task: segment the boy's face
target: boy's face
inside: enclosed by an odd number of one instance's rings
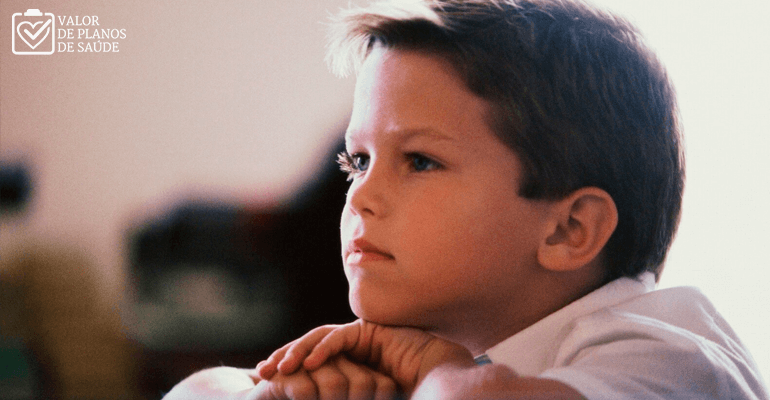
[[[441,59],[415,52],[374,48],[359,72],[352,115],[346,138],[346,145],[354,173],[341,220],[342,253],[345,271],[350,285],[350,303],[357,316],[381,324],[414,326],[440,333],[458,329],[462,324],[484,319],[506,307],[523,307],[525,288],[534,278],[538,240],[542,236],[547,209],[543,203],[522,198],[517,193],[523,173],[517,156],[496,137],[487,123],[489,103],[470,92],[448,64]]]

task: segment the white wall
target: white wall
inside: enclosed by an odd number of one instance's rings
[[[324,20],[346,2],[342,0],[315,2],[296,0],[208,2],[125,2],[121,1],[37,2],[3,0],[0,6],[2,40],[0,44],[0,155],[5,160],[28,158],[35,169],[35,199],[26,218],[3,222],[0,246],[5,256],[33,243],[36,247],[56,243],[83,248],[102,268],[98,271],[109,301],[122,290],[124,232],[128,224],[173,203],[180,198],[203,196],[257,203],[282,201],[314,173],[318,160],[334,140],[348,114],[352,96],[352,80],[340,80],[329,73],[324,62]],[[35,56],[12,54],[10,32],[11,14],[25,11],[29,6],[60,16],[98,16],[99,28],[126,29],[125,39],[120,39],[117,53],[78,53],[77,39],[78,27],[57,24],[57,28],[75,28],[74,52]]]
[[[4,0],[0,4],[0,155],[5,159],[25,156],[35,161],[37,190],[30,214],[25,220],[4,221],[0,233],[0,256],[5,257],[31,244],[54,242],[80,247],[96,260],[108,299],[120,292],[123,276],[123,231],[128,223],[181,197],[197,193],[254,202],[279,201],[287,196],[306,178],[349,110],[353,82],[332,77],[323,63],[323,21],[347,0],[304,1],[292,0],[209,2],[141,2],[95,1],[65,2],[39,1],[33,6],[58,15],[98,15],[102,27],[126,28],[127,38],[120,41],[119,54],[54,54],[50,56],[13,56],[8,32],[12,13],[31,7],[28,1]],[[770,376],[769,309],[770,264],[766,255],[770,239],[770,186],[764,154],[770,146],[767,115],[770,110],[770,54],[770,26],[765,19],[770,7],[762,0],[739,0],[728,3],[706,0],[603,0],[598,2],[628,17],[640,27],[667,66],[677,87],[687,142],[688,178],[682,224],[662,280],[662,286],[697,285],[710,297],[750,347],[767,380]]]
[[[768,176],[767,154],[770,143],[768,116],[770,110],[770,27],[765,18],[770,7],[766,1],[746,0],[728,2],[685,0],[668,1],[600,0],[607,8],[627,17],[639,27],[667,67],[677,90],[685,132],[688,171],[683,216],[678,236],[671,251],[661,282],[662,287],[685,285],[698,286],[707,294],[749,347],[761,369],[766,382],[770,377],[770,320],[767,316],[770,300],[767,284],[770,279],[770,262],[766,253],[770,242],[770,180]]]

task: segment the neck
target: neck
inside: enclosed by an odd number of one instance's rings
[[[605,282],[600,279],[592,279],[587,282],[578,283],[559,273],[548,279],[544,279],[527,291],[529,294],[511,295],[503,301],[493,302],[492,306],[487,304],[469,308],[467,312],[450,322],[445,329],[438,328],[430,333],[445,339],[463,345],[475,356],[482,354],[495,345],[520,332],[544,318],[602,286]],[[554,292],[561,296],[553,296]]]

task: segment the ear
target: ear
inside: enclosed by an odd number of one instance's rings
[[[598,256],[614,231],[618,222],[618,215],[616,206],[611,196],[603,190],[595,187],[585,187],[575,191],[565,198],[556,202],[553,207],[545,238],[538,248],[538,261],[546,269],[557,272],[575,271],[586,265]]]

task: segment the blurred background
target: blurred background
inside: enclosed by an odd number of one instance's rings
[[[55,398],[102,399],[157,399],[176,382],[196,369],[223,364],[250,367],[273,349],[318,324],[351,320],[344,277],[339,260],[338,218],[347,185],[333,163],[352,103],[353,78],[334,78],[323,64],[325,21],[348,0],[282,0],[213,2],[91,1],[68,2],[4,0],[0,4],[0,208],[0,399]],[[765,154],[769,147],[767,114],[770,109],[770,27],[762,17],[770,7],[761,1],[663,1],[604,0],[595,2],[635,21],[666,65],[677,88],[687,142],[688,178],[682,224],[660,285],[697,285],[710,297],[750,348],[767,381],[770,370],[770,324],[764,315],[770,306],[768,259],[770,186]],[[98,16],[99,28],[125,30],[116,52],[79,52],[78,42],[95,44],[96,39],[77,38],[78,30],[97,27],[55,24],[57,29],[74,28],[74,51],[42,55],[12,54],[12,15],[33,7],[58,16]]]

